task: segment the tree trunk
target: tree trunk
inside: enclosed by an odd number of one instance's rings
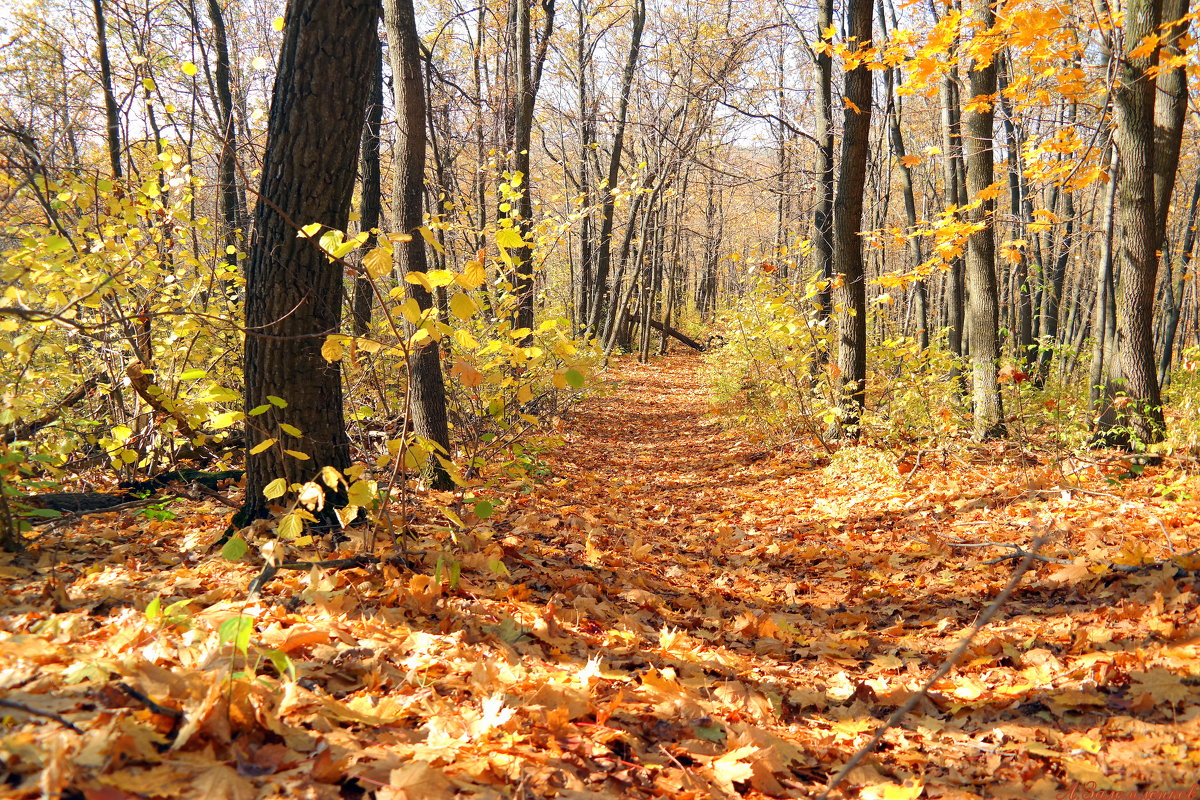
[[[1188,92],[1186,67],[1181,65],[1158,74],[1154,124],[1155,136],[1154,172],[1157,249],[1167,258],[1167,249],[1164,245],[1167,220],[1179,162],[1182,137],[1188,106]],[[1162,351],[1157,378],[1160,387],[1167,380],[1173,347],[1174,327],[1177,323],[1185,273],[1181,268],[1177,290],[1170,284],[1171,276],[1167,274],[1167,287],[1170,300],[1166,312]],[[1163,43],[1167,56],[1182,56],[1181,37],[1187,32],[1188,22],[1170,26]],[[1162,20],[1167,24],[1180,19],[1188,12],[1189,0],[1163,0]],[[1171,346],[1166,343],[1169,335]]]
[[[1200,211],[1200,174],[1198,174],[1189,204],[1180,256],[1180,263],[1174,304],[1169,308],[1163,338],[1162,351],[1159,366],[1159,383],[1165,386],[1169,380],[1174,351],[1174,347],[1181,316],[1195,241]]]
[[[426,149],[426,102],[413,0],[384,0],[385,29],[388,37],[397,123],[394,156],[394,227],[397,232],[411,235],[409,241],[396,243],[396,259],[402,274],[427,271],[426,242],[419,230],[423,226],[424,176]],[[408,354],[408,403],[413,432],[449,453],[449,437],[445,389],[439,346],[427,340]],[[440,489],[449,489],[454,483],[435,455],[431,453],[425,473],[431,486]],[[418,283],[408,283],[409,294],[424,313],[435,307],[433,295]]]
[[[106,128],[106,141],[112,175],[115,179],[120,179],[122,175],[120,134],[118,112],[113,87],[111,65],[108,53],[106,27],[102,0],[93,0],[94,19],[96,26],[102,90],[104,97]]]
[[[947,206],[953,205],[960,208],[966,205],[966,190],[962,166],[962,147],[956,70],[952,68],[944,77],[940,85],[940,100],[942,109],[943,167],[946,201]],[[951,372],[951,378],[956,384],[960,384],[960,373],[957,361],[964,353],[964,307],[965,300],[963,258],[956,255],[950,262],[950,268],[946,276],[945,303],[949,351],[957,360]]]
[[[817,73],[814,132],[817,148],[813,235],[813,271],[817,280],[824,283],[817,293],[817,315],[820,320],[828,321],[832,304],[832,284],[834,273],[834,248],[832,234],[834,194],[834,149],[835,143],[832,112],[832,53],[823,48],[813,52]],[[822,36],[833,24],[834,0],[817,0],[817,35]],[[821,361],[828,354],[823,353]]]
[[[906,162],[906,148],[901,126],[902,108],[898,92],[899,68],[892,68],[885,72],[887,113],[889,137],[900,175],[907,227],[909,232],[908,243],[913,270],[922,265],[923,258],[919,236],[915,235],[918,223],[912,170]],[[916,337],[920,348],[925,349],[929,347],[929,330],[927,285],[923,279],[916,279],[913,286],[913,307],[916,317]],[[886,39],[887,34],[883,0],[879,0],[879,15],[882,27],[881,36]]]
[[[383,105],[382,41],[373,46],[373,57],[370,95],[365,124],[362,131],[359,163],[360,185],[360,229],[369,233],[361,252],[370,252],[377,244],[377,235],[371,231],[379,228],[382,212],[381,189],[381,132]],[[373,290],[369,277],[361,273],[355,281],[353,303],[354,332],[356,336],[365,336],[372,320]]]
[[[611,321],[616,310],[606,308],[606,302],[616,302],[617,298],[607,298],[607,291],[612,252],[612,238],[615,208],[615,189],[619,177],[629,101],[641,44],[641,39],[646,17],[645,0],[633,0],[632,34],[622,76],[617,117],[607,174],[601,211],[601,223],[597,246],[596,268],[594,284],[596,290],[585,335],[589,336],[597,334],[605,311],[611,312],[608,317]]]
[[[1162,440],[1164,423],[1155,365],[1152,328],[1153,302],[1158,263],[1158,247],[1156,199],[1156,149],[1155,102],[1156,85],[1152,77],[1158,62],[1158,48],[1145,55],[1134,53],[1146,37],[1157,33],[1162,19],[1163,0],[1130,0],[1127,4],[1124,41],[1127,49],[1120,61],[1113,93],[1115,140],[1123,166],[1118,185],[1118,209],[1123,229],[1118,252],[1122,314],[1118,321],[1118,342],[1122,371],[1121,380],[1112,382],[1124,396],[1116,415],[1105,415],[1098,433],[1106,443],[1133,449]]]
[[[865,400],[866,358],[866,301],[861,232],[872,103],[872,77],[866,61],[846,72],[844,94],[846,105],[843,126],[842,154],[834,207],[833,232],[833,260],[837,302],[841,306],[838,322],[839,341],[837,362],[841,409],[840,425],[845,433],[855,437]],[[848,31],[857,47],[869,47],[872,38],[873,4],[870,0],[849,0],[847,11]]]
[[[266,404],[269,412],[249,417],[246,500],[242,516],[245,522],[268,514],[263,488],[278,477],[292,483],[308,481],[323,465],[343,470],[351,463],[344,419],[340,368],[320,355],[324,338],[340,329],[343,291],[341,263],[331,261],[312,238],[297,237],[298,227],[316,222],[340,231],[347,228],[359,135],[363,125],[369,84],[360,78],[369,72],[379,8],[379,0],[292,0],[288,5],[268,128],[268,142],[255,216],[255,238],[247,265],[245,379],[246,413]],[[252,449],[265,438],[276,438],[277,444],[255,454]],[[285,399],[287,408],[272,408],[271,397]],[[286,422],[303,434],[295,437],[280,427]],[[296,458],[284,450],[306,453],[307,459]]]
[[[1116,333],[1115,316],[1114,244],[1116,220],[1116,197],[1120,164],[1118,151],[1113,146],[1110,158],[1109,180],[1104,197],[1101,250],[1100,261],[1096,273],[1093,319],[1094,337],[1093,354],[1089,377],[1089,405],[1100,429],[1116,425],[1106,376],[1114,372],[1119,373],[1119,364],[1115,364]]]
[[[207,5],[213,28],[213,40],[216,51],[214,76],[216,103],[220,137],[218,166],[219,204],[227,253],[232,260],[233,256],[229,249],[236,251],[238,244],[237,232],[245,227],[244,195],[240,192],[237,177],[237,141],[236,118],[232,92],[230,61],[226,29],[222,10],[218,0],[208,0]]]
[[[968,211],[968,221],[974,226],[981,226],[969,236],[965,269],[968,289],[967,324],[969,339],[975,438],[981,440],[1003,435],[1004,429],[1001,398],[997,377],[1000,353],[998,334],[999,306],[995,265],[994,200],[980,197],[994,183],[993,150],[994,105],[989,102],[986,106],[977,103],[967,109],[964,122],[968,196],[975,205]],[[969,88],[973,98],[991,98],[997,91],[996,62],[990,58],[986,64],[974,59],[969,72]],[[981,35],[994,24],[994,10],[989,0],[972,0],[972,9],[982,28],[976,35]]]

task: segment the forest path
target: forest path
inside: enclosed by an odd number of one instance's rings
[[[1167,789],[1194,785],[1200,726],[1198,573],[1105,571],[1098,563],[1164,553],[1164,534],[1179,554],[1200,544],[1200,501],[1148,498],[1146,478],[1110,487],[1097,469],[1078,493],[1060,486],[1062,464],[1036,465],[1016,445],[957,446],[898,466],[895,454],[865,446],[771,448],[708,406],[698,356],[674,355],[643,365],[621,358],[563,421],[561,443],[541,454],[550,474],[535,481],[501,478],[475,488],[494,502],[493,513],[479,521],[453,492],[414,493],[404,566],[280,572],[255,599],[245,592],[261,568],[255,534],[248,555],[232,563],[210,548],[228,521],[228,508],[207,500],[174,503],[175,518],[151,518],[134,509],[91,515],[40,537],[38,565],[0,556],[0,685],[20,728],[0,726],[1,765],[29,799],[60,789],[123,800],[161,785],[161,797],[364,798],[447,800],[515,798],[812,798],[894,709],[943,662],[1012,573],[999,542],[1025,545],[1045,528],[1062,529],[1047,553],[1079,563],[1037,564],[964,658],[847,779],[835,797],[887,798],[1064,797],[1081,786]],[[295,676],[280,675],[263,655],[286,653]],[[229,647],[231,619],[248,634],[242,655]],[[946,541],[972,541],[982,549],[947,547]],[[143,697],[182,716],[159,714]]]

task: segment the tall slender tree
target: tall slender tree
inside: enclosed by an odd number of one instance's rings
[[[968,291],[967,320],[975,437],[980,440],[1003,434],[1002,404],[997,377],[1000,353],[999,340],[999,302],[995,262],[994,201],[992,191],[994,178],[993,157],[993,141],[997,71],[994,48],[988,41],[995,21],[995,12],[990,0],[973,0],[971,7],[979,26],[972,43],[972,58],[969,73],[969,88],[972,100],[968,103],[964,121],[967,190],[970,201],[968,218],[973,230],[968,241],[965,269]]]
[[[872,77],[866,57],[862,57],[846,72],[844,93],[846,110],[844,115],[842,150],[832,225],[834,284],[838,287],[835,296],[841,308],[838,320],[838,353],[837,362],[841,392],[841,427],[845,433],[855,434],[865,402],[866,380],[866,307],[865,278],[861,236],[866,168],[870,144],[869,138],[872,107]],[[864,50],[871,46],[874,7],[871,0],[849,0],[846,11],[848,32],[855,46]]]
[[[426,104],[420,46],[412,0],[384,0],[384,13],[393,79],[394,104],[398,118],[393,159],[395,174],[394,201],[394,226],[399,233],[407,235],[408,240],[397,244],[396,259],[403,273],[425,272],[428,264],[424,238],[418,230],[423,226],[424,180],[426,149]],[[414,432],[449,453],[449,435],[444,378],[439,347],[428,341],[410,353],[408,361],[409,408]],[[451,478],[434,453],[430,455],[427,475],[432,486],[443,489],[452,486]],[[408,290],[422,311],[427,312],[434,307],[434,295],[419,284],[409,282]]]

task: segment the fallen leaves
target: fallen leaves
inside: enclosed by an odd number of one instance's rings
[[[515,490],[488,503],[485,514],[457,513],[453,494],[431,495],[407,571],[388,565],[281,573],[255,602],[244,598],[256,568],[202,555],[225,519],[205,505],[181,506],[178,520],[152,526],[132,513],[82,519],[65,534],[71,542],[32,564],[1,556],[0,691],[27,707],[60,715],[84,732],[8,707],[0,734],[0,770],[16,798],[75,791],[88,798],[339,797],[349,790],[382,798],[605,797],[811,797],[939,665],[1006,580],[1007,566],[983,564],[996,550],[947,547],[958,541],[1027,547],[1039,526],[1061,530],[1049,553],[1065,563],[1041,563],[958,665],[849,777],[841,792],[866,798],[964,797],[1006,783],[1022,796],[1051,797],[1082,780],[1122,789],[1180,785],[1200,767],[1197,583],[1173,568],[1197,542],[1197,505],[1107,484],[1103,471],[1079,462],[1064,488],[1063,473],[999,449],[931,459],[848,446],[826,463],[811,452],[778,453],[712,423],[688,357],[648,366],[621,364],[619,387],[588,402],[565,430],[565,444],[547,456],[554,475],[527,495]],[[220,636],[222,625],[244,617],[253,623],[243,649]]]

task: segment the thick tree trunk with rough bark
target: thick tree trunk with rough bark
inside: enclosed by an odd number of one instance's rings
[[[1120,58],[1113,94],[1115,130],[1114,139],[1123,166],[1117,189],[1117,206],[1123,230],[1117,254],[1120,274],[1120,315],[1118,321],[1118,344],[1122,375],[1107,382],[1113,387],[1109,401],[1118,407],[1118,413],[1101,415],[1098,434],[1103,442],[1133,449],[1163,439],[1164,422],[1155,364],[1152,325],[1159,242],[1156,202],[1157,149],[1155,118],[1156,82],[1151,78],[1158,63],[1158,47],[1145,55],[1135,52],[1147,36],[1157,34],[1162,20],[1163,0],[1131,0],[1127,3],[1124,37],[1126,51]]]
[[[250,450],[265,438],[275,438],[278,444],[246,456],[247,484],[244,521],[267,515],[264,486],[279,477],[291,483],[309,481],[323,465],[343,470],[349,466],[349,445],[344,422],[341,377],[338,364],[325,361],[320,352],[326,336],[340,329],[343,292],[343,267],[317,247],[316,239],[297,237],[298,227],[315,223],[344,231],[348,221],[359,135],[363,125],[369,85],[361,76],[368,74],[379,9],[379,0],[293,0],[288,5],[268,128],[268,142],[255,216],[255,238],[247,265],[246,309],[245,406],[247,413],[266,404],[268,412],[248,417]],[[280,425],[291,425],[302,433],[295,437]],[[274,407],[271,397],[284,399],[287,407]],[[285,449],[307,455],[302,459],[286,453]]]

